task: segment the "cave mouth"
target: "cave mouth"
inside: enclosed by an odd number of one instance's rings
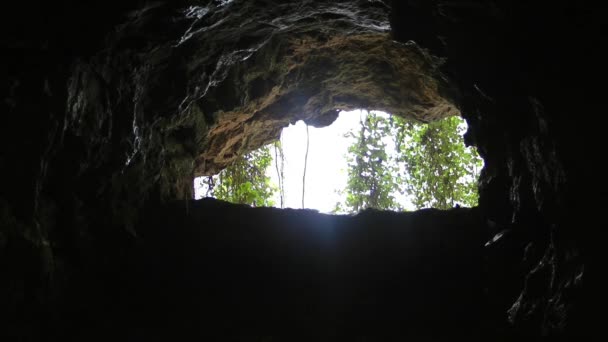
[[[446,209],[457,206],[470,207],[476,206],[478,201],[477,182],[483,163],[475,148],[465,146],[463,136],[467,129],[466,121],[457,115],[425,124],[403,119],[380,111],[359,110],[341,111],[335,121],[328,126],[318,128],[307,124],[301,120],[283,129],[279,140],[240,156],[229,166],[216,175],[194,178],[194,198],[214,197],[234,203],[281,208],[304,208],[332,214],[352,214],[367,208],[397,211],[411,211],[431,207]]]

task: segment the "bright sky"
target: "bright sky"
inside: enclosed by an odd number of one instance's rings
[[[344,134],[353,129],[359,129],[361,110],[351,112],[341,112],[335,122],[328,127],[320,128],[309,126],[310,140],[307,168],[305,198],[305,207],[318,210],[322,212],[331,212],[340,198],[337,191],[346,187],[347,175],[347,168],[346,155],[348,147],[352,142],[354,138],[345,138]],[[303,121],[299,121],[295,125],[291,125],[283,130],[281,138],[285,157],[284,179],[285,183],[285,207],[292,208],[301,208],[303,171],[306,147],[306,126]],[[273,164],[271,172],[271,179],[278,185],[278,179],[276,169]],[[278,193],[274,202],[280,205]]]

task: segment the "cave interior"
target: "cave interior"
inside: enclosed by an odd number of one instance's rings
[[[2,44],[0,142],[0,336],[3,341],[115,340],[318,341],[545,340],[549,341],[598,340],[602,333],[600,270],[605,184],[598,158],[605,153],[600,114],[602,67],[602,13],[586,2],[430,1],[349,0],[327,1],[226,0],[132,1],[92,4],[69,0],[32,4],[9,0],[1,12]],[[485,163],[479,182],[479,206],[473,208],[429,209],[401,213],[369,209],[353,216],[327,215],[311,210],[256,208],[210,199],[192,200],[192,178],[217,174],[237,156],[277,139],[283,127],[300,120],[318,128],[330,125],[341,110],[376,109],[424,123],[459,114],[469,123],[465,143],[476,147]]]

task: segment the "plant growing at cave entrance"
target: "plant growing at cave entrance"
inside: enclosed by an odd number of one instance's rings
[[[342,203],[337,203],[335,211],[340,212],[344,211],[355,212],[368,208],[397,210],[401,209],[394,195],[395,190],[398,186],[396,177],[392,176],[397,172],[395,164],[390,161],[390,157],[386,150],[387,145],[383,138],[391,135],[392,123],[380,116],[368,113],[365,117],[360,119],[360,127],[358,135],[351,131],[345,135],[357,139],[348,149],[347,161],[348,165],[348,177],[346,189],[341,192],[345,197]]]
[[[464,144],[461,134],[464,129],[462,118],[454,116],[426,124],[420,124],[407,121],[395,116],[394,134],[396,151],[396,160],[402,167],[399,177],[399,183],[403,185],[401,191],[409,195],[416,208],[434,207],[441,209],[448,209],[458,204],[470,207],[476,206],[478,201],[477,180],[483,163],[473,148],[467,148]]]
[[[266,171],[273,161],[269,145],[238,157],[232,164],[215,176],[203,178],[201,185],[207,189],[207,196],[213,197],[234,203],[246,204],[254,206],[273,206],[275,202],[271,199],[277,190],[277,188],[271,184],[270,178],[267,174]]]
[[[431,207],[447,209],[457,204],[468,206],[477,206],[476,181],[483,162],[473,149],[465,147],[461,137],[464,121],[458,117],[451,117],[428,124],[415,123],[398,117],[387,117],[373,112],[367,114],[358,134],[348,133],[357,139],[349,148],[348,182],[343,194],[347,195],[344,201],[336,205],[336,212],[357,212],[362,209],[369,208],[392,210],[401,210],[396,197],[407,197],[416,209]],[[387,137],[391,137],[391,143],[394,147],[394,152],[388,154],[385,150]]]

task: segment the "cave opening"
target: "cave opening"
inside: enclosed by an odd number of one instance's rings
[[[463,136],[467,129],[467,122],[458,115],[426,123],[420,123],[383,112],[359,110],[341,111],[332,123],[324,127],[315,127],[300,120],[283,129],[278,140],[238,157],[233,163],[216,175],[197,177],[194,181],[194,199],[212,197],[234,203],[281,208],[305,208],[331,214],[353,214],[368,208],[397,211],[411,211],[427,208],[475,207],[478,201],[477,182],[483,163],[474,146],[466,147]]]
[[[603,194],[607,193],[601,162],[605,144],[602,124],[589,124],[590,113],[602,113],[604,56],[597,43],[603,41],[604,12],[583,1],[531,2],[471,0],[436,1],[358,0],[323,1],[167,0],[91,4],[69,0],[60,4],[8,1],[3,26],[2,114],[0,133],[0,280],[0,341],[143,340],[286,341],[490,341],[592,341],[603,335],[601,308]],[[477,207],[404,212],[364,210],[358,215],[327,215],[308,210],[287,210],[192,198],[194,176],[215,176],[242,156],[278,139],[282,128],[300,120],[315,128],[330,125],[340,109],[377,108],[399,117],[428,122],[462,115],[470,126],[466,142],[478,147],[483,159]],[[305,191],[334,189],[314,181],[311,161]],[[300,208],[301,177],[296,176],[296,207]],[[373,166],[384,164],[376,158],[361,158]],[[323,167],[321,175],[340,174]],[[306,206],[318,202],[305,197]]]

